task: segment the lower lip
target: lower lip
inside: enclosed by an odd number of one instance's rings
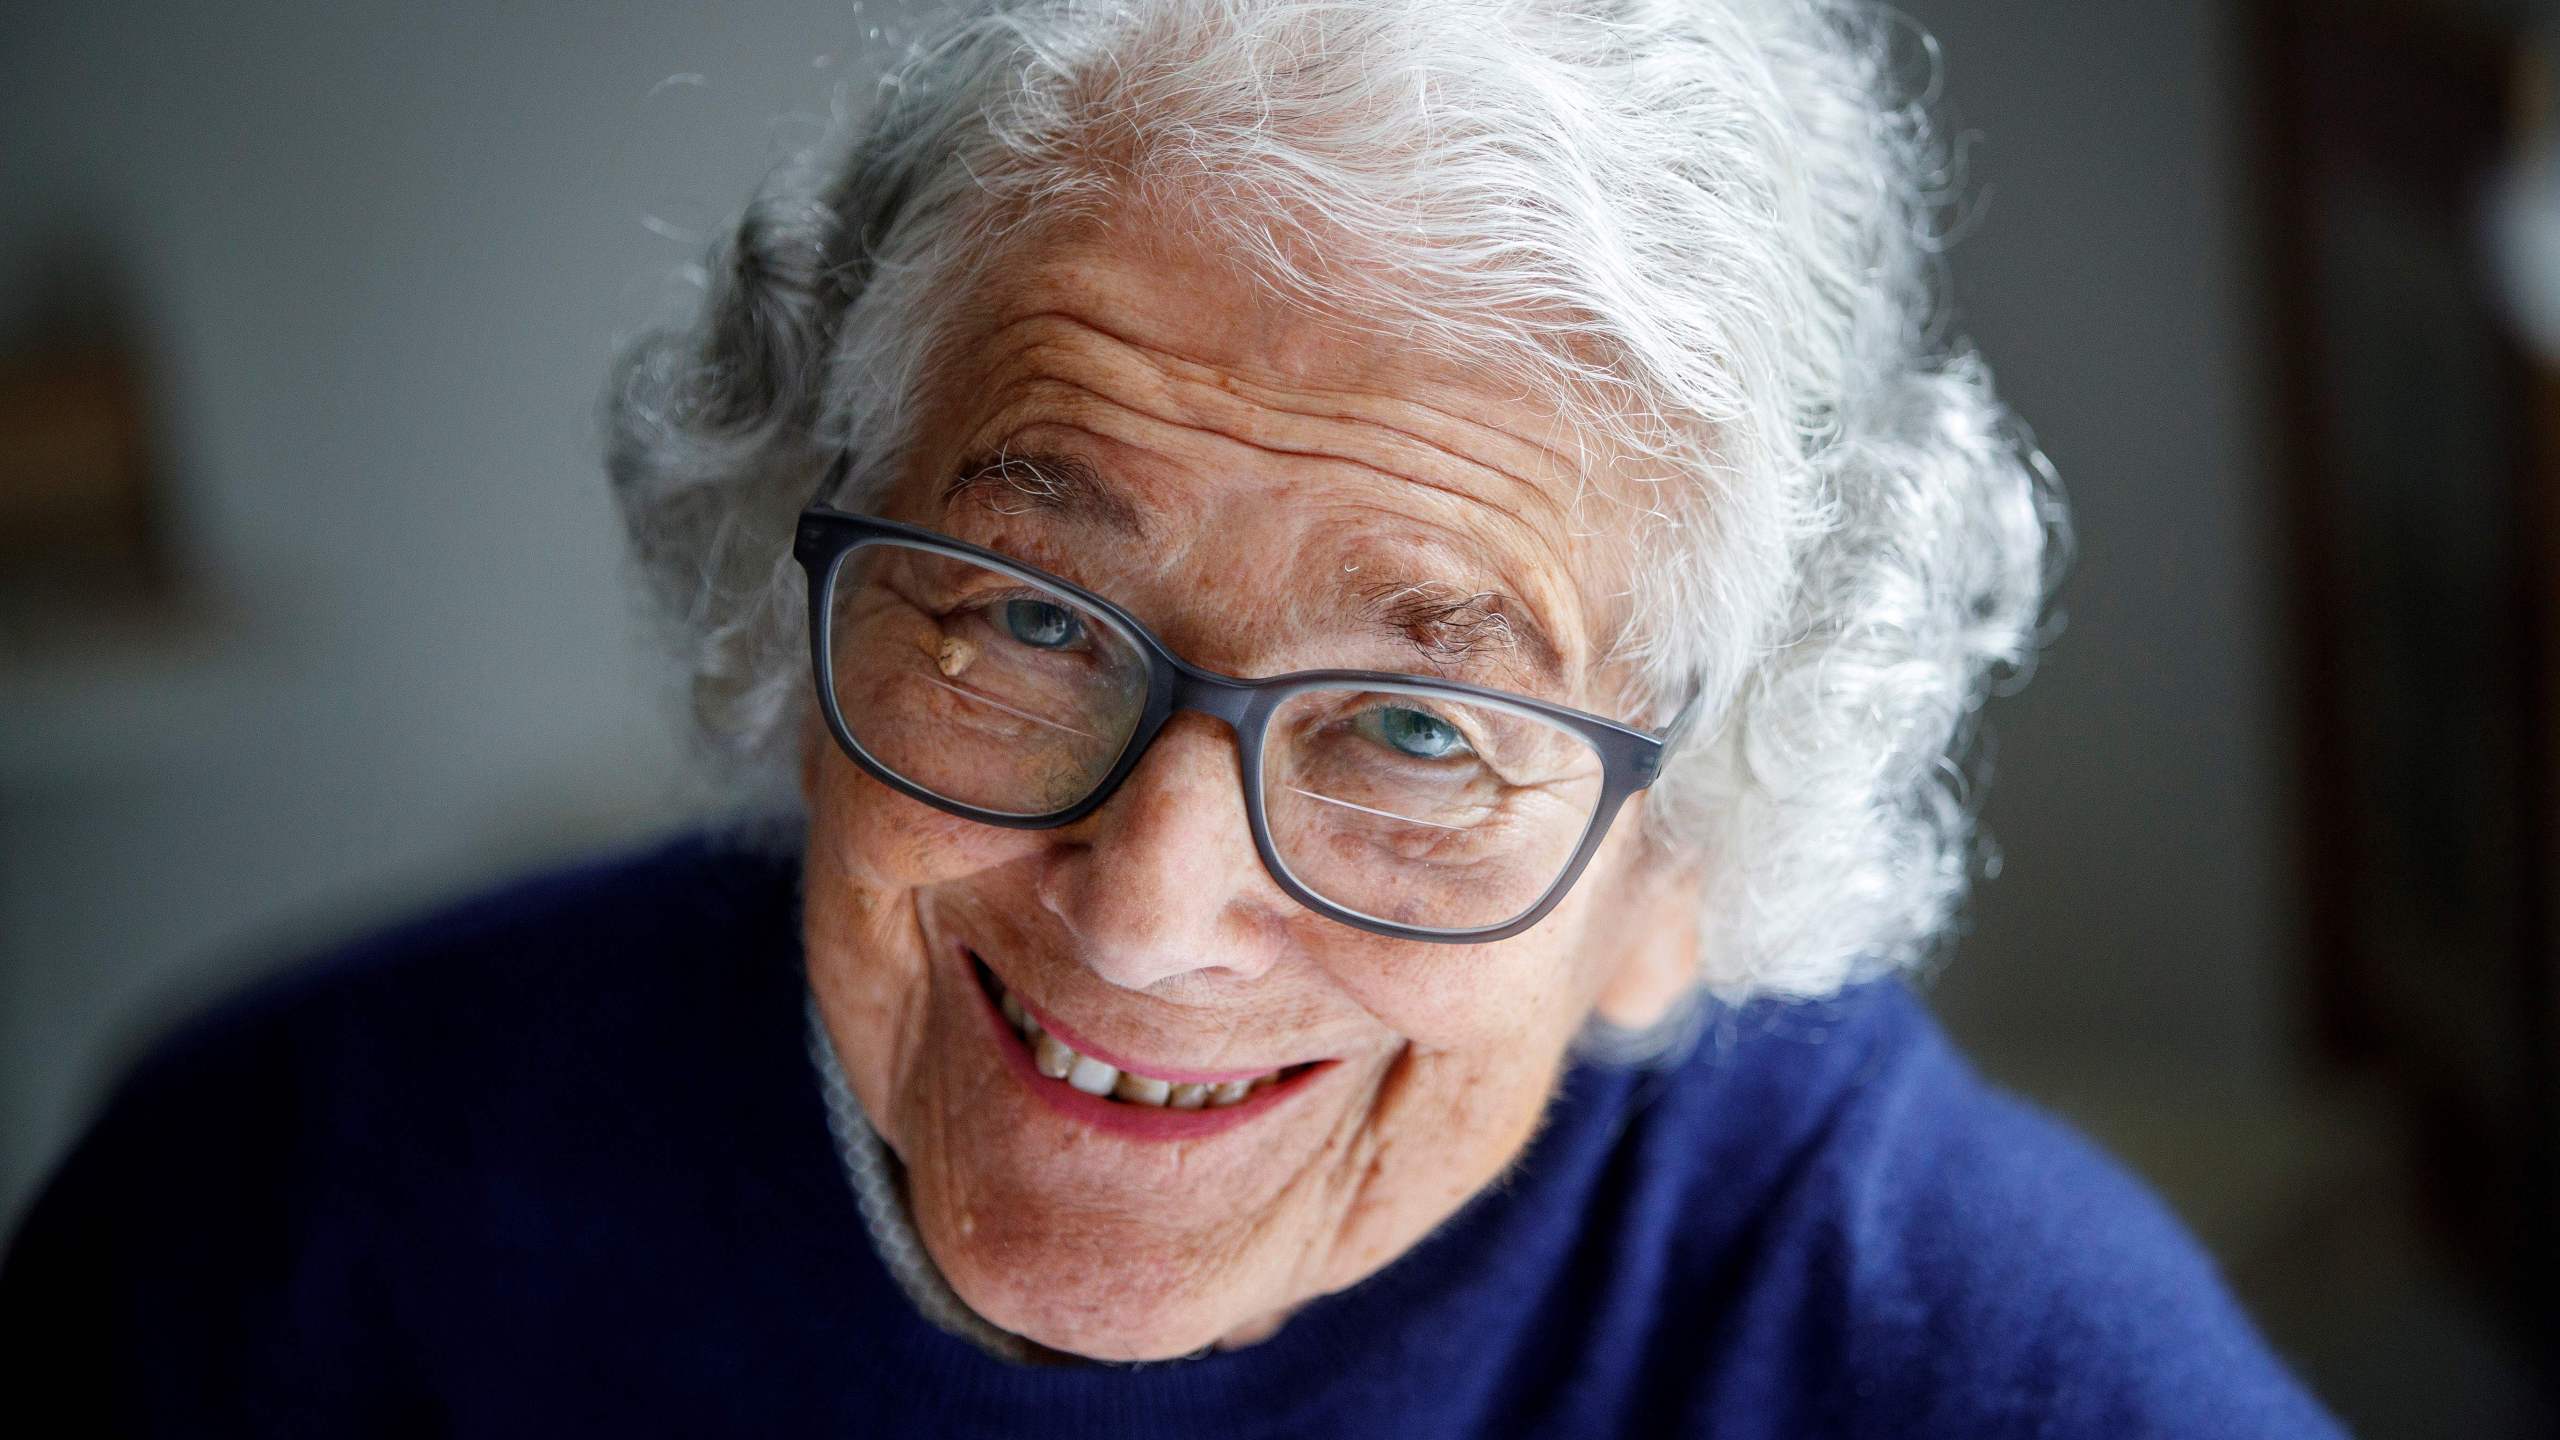
[[[1090,1094],[1040,1073],[1022,1036],[1007,1022],[973,972],[964,971],[964,980],[975,993],[1008,1068],[1021,1078],[1037,1099],[1059,1113],[1103,1131],[1139,1139],[1159,1141],[1197,1139],[1222,1133],[1265,1115],[1295,1096],[1316,1076],[1332,1068],[1330,1062],[1321,1062],[1250,1094],[1243,1100],[1224,1107],[1181,1110],[1112,1100]],[[972,959],[964,950],[964,966]]]

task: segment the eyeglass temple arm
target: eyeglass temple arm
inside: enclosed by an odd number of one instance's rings
[[[1661,734],[1658,746],[1647,769],[1647,780],[1658,775],[1683,742],[1703,707],[1704,695],[1702,683],[1691,695]]]
[[[838,489],[849,470],[852,456],[848,449],[839,452],[824,474],[808,503],[809,508],[825,504],[830,496]]]

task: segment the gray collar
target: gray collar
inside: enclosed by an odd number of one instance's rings
[[[905,1197],[900,1162],[882,1143],[850,1089],[813,993],[804,994],[808,1055],[819,1079],[829,1130],[877,1255],[916,1309],[939,1328],[968,1340],[989,1354],[1018,1363],[1054,1363],[1066,1357],[988,1323],[965,1305],[940,1273],[916,1233]]]

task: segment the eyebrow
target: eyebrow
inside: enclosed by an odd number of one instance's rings
[[[1522,601],[1498,591],[1468,592],[1440,580],[1388,581],[1359,591],[1364,614],[1374,622],[1405,637],[1427,660],[1442,666],[1463,667],[1481,656],[1498,661],[1513,660],[1546,685],[1561,684],[1563,666],[1556,645]]]
[[[946,511],[962,501],[974,502],[996,515],[1048,513],[1118,531],[1140,540],[1149,538],[1149,528],[1142,514],[1083,458],[1063,453],[997,451],[966,460],[942,490],[940,498]]]
[[[1494,668],[1519,672],[1548,688],[1563,684],[1562,653],[1526,602],[1498,590],[1472,590],[1440,580],[1372,577],[1353,592],[1370,626],[1405,639],[1428,664],[1444,669]],[[973,503],[996,515],[1048,514],[1114,531],[1142,541],[1152,537],[1145,514],[1083,457],[1052,451],[996,451],[966,459],[940,491],[945,513],[958,504]]]

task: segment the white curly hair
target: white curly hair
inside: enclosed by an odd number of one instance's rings
[[[1611,649],[1663,710],[1698,690],[1704,718],[1643,807],[1648,838],[1702,867],[1701,995],[1810,997],[1932,958],[1976,868],[1970,721],[1991,689],[2024,677],[2066,538],[2059,486],[1973,348],[1942,333],[1943,222],[1960,189],[1934,114],[1939,56],[1909,20],[1858,0],[1008,0],[959,17],[890,72],[868,116],[775,173],[708,266],[699,314],[632,345],[609,391],[610,470],[638,558],[688,667],[700,733],[762,807],[789,816],[809,686],[802,585],[789,557],[795,514],[840,449],[854,457],[844,502],[859,506],[898,472],[953,301],[1029,227],[1132,203],[1173,207],[1262,281],[1397,340],[1517,378],[1522,398],[1650,474],[1637,504],[1579,498],[1639,556],[1629,627]]]

